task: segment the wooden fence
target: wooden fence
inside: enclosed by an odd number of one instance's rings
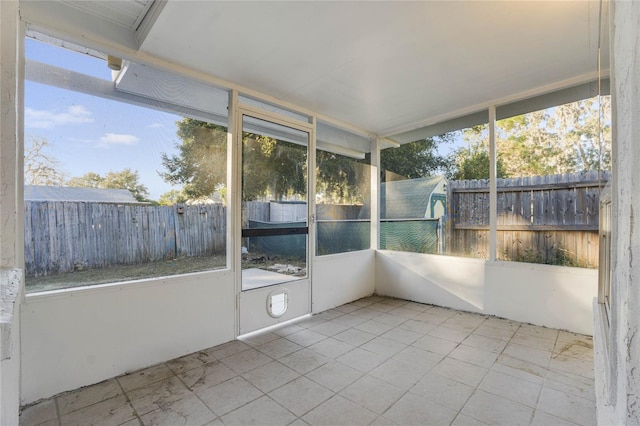
[[[551,175],[497,180],[497,259],[576,266],[598,267],[598,219],[600,191],[611,175],[607,172],[591,172],[582,174]],[[487,258],[489,250],[488,234],[489,228],[489,189],[487,180],[450,181],[448,185],[447,208],[448,214],[446,251],[450,254]]]
[[[226,207],[219,204],[162,206],[136,205],[119,205],[107,203],[69,202],[43,202],[25,201],[25,263],[27,276],[39,276],[77,270],[144,263],[181,257],[198,257],[224,254],[226,250]],[[317,205],[320,218],[357,219],[360,206]],[[269,202],[248,202],[242,216],[245,226],[247,219],[269,222]]]
[[[225,207],[217,204],[190,206],[173,206],[119,205],[104,203],[66,202],[25,202],[25,264],[27,276],[37,276],[83,269],[142,263],[174,258],[178,256],[207,256],[225,253],[226,237]]]

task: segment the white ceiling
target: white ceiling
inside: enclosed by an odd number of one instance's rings
[[[67,11],[58,13],[60,34],[73,23],[82,39],[105,39],[136,49],[145,56],[157,57],[268,95],[383,136],[392,135],[478,111],[493,104],[500,105],[594,80],[597,74],[597,56],[600,2],[580,0],[564,1],[504,1],[344,2],[310,1],[291,2],[195,1],[171,0],[160,7],[152,8],[140,27],[144,30],[131,35],[124,33],[122,23],[109,33],[95,19],[110,20],[109,10],[102,9],[87,20]],[[25,16],[52,27],[52,2],[32,2],[38,7],[23,7]],[[133,9],[148,10],[151,5],[146,1],[129,0]],[[113,3],[114,11],[122,11],[122,2],[102,1],[101,5]],[[603,63],[608,64],[608,51],[603,51]]]
[[[390,134],[467,111],[550,85],[583,82],[592,78],[597,70],[598,22],[599,3],[584,1],[546,1],[346,2],[197,2],[169,1],[139,49],[256,90],[383,135]]]

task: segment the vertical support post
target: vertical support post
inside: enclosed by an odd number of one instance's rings
[[[0,425],[18,424],[20,401],[21,344],[20,337],[20,309],[23,297],[24,281],[23,267],[24,261],[23,153],[24,69],[24,28],[19,16],[19,1],[0,1],[0,198],[0,286],[3,290],[0,294],[0,304],[2,308],[2,327],[0,327]]]
[[[313,129],[309,135],[307,160],[308,164],[307,183],[308,191],[307,200],[308,214],[307,223],[308,227],[307,262],[307,276],[310,283],[310,287],[308,305],[310,309],[310,313],[314,313],[313,304],[313,265],[316,254],[316,240],[317,236],[316,229],[316,221],[317,217],[316,204],[316,128],[317,124],[316,117],[312,115],[311,122]]]
[[[496,107],[494,105],[489,108],[489,155],[490,159],[489,194],[490,199],[489,202],[490,206],[489,215],[489,260],[494,262],[497,258],[497,161],[496,138],[495,125],[496,127]]]
[[[371,137],[371,176],[370,180],[371,190],[371,215],[370,219],[371,223],[370,230],[370,248],[373,250],[378,250],[380,246],[379,244],[380,236],[380,152],[380,139],[376,137]]]
[[[241,166],[240,161],[240,153],[242,136],[241,125],[238,115],[238,92],[230,89],[228,101],[227,146],[227,222],[226,245],[227,265],[234,274],[236,300],[235,319],[235,333],[239,336],[239,306],[240,302],[241,278],[240,230],[241,222],[240,177]]]

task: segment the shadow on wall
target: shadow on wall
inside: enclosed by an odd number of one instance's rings
[[[498,316],[514,320],[586,334],[592,334],[592,301],[597,293],[597,270],[545,265],[526,264],[513,262],[490,262],[482,260],[410,253],[379,251],[377,255],[376,276],[376,290],[378,294],[462,310]]]
[[[481,260],[422,254],[385,251],[379,251],[377,255],[376,270],[376,289],[379,294],[463,310],[475,312],[483,312],[484,308],[483,299],[483,282],[485,261]]]

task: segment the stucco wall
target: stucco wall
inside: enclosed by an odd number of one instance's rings
[[[235,291],[233,274],[227,270],[202,274],[192,274],[147,282],[111,285],[28,296],[22,307],[22,403],[26,404],[61,392],[96,383],[121,374],[226,342],[235,338]]]
[[[612,205],[614,221],[612,225],[612,261],[613,267],[610,328],[608,336],[596,336],[596,342],[600,347],[596,352],[596,391],[599,421],[604,424],[612,422],[618,424],[640,424],[640,230],[635,218],[640,212],[640,174],[638,170],[640,157],[640,1],[613,1],[610,24],[612,49],[611,60],[612,87],[613,167]],[[609,341],[608,364],[604,362],[603,343]],[[596,330],[607,330],[602,325],[602,316],[596,326]]]
[[[19,322],[22,279],[21,264],[21,242],[16,239],[16,235],[21,235],[22,230],[19,204],[21,175],[19,165],[22,156],[20,146],[22,135],[21,119],[18,113],[22,104],[21,98],[22,82],[17,60],[21,47],[18,5],[16,1],[0,1],[0,163],[0,271],[0,284],[1,288],[0,295],[0,425],[13,425],[18,423],[20,380],[20,335]]]
[[[386,251],[379,251],[376,257],[376,293],[385,295],[462,310],[499,316],[519,321],[591,335],[593,331],[592,312],[592,301],[597,292],[597,270],[507,262],[493,262],[476,259]]]
[[[315,258],[313,266],[312,313],[318,313],[369,295],[374,292],[375,250],[363,250],[354,252],[323,256]]]

